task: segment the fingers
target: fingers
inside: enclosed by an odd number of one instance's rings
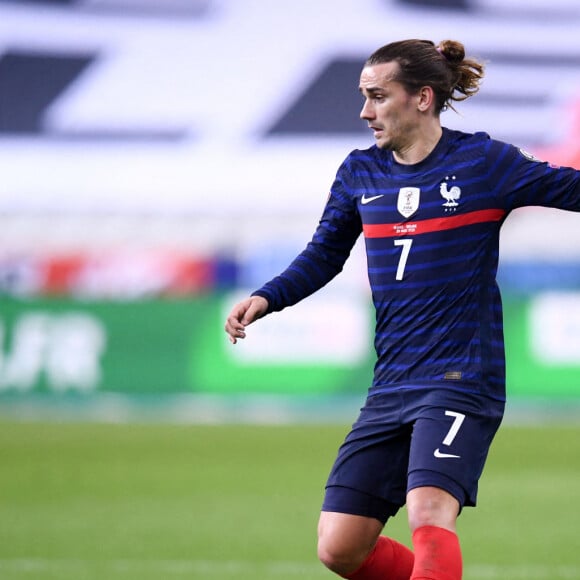
[[[226,321],[225,330],[229,337],[230,342],[235,345],[238,339],[244,339],[246,336],[245,327],[262,316],[266,311],[269,303],[263,297],[255,296],[241,302],[234,306]]]
[[[226,332],[229,336],[229,339],[232,344],[236,344],[238,339],[244,339],[246,336],[245,330],[245,326],[241,325],[236,322],[230,322],[229,319],[226,325],[226,329],[225,327]]]
[[[226,320],[225,329],[226,333],[229,335],[229,339],[232,344],[236,344],[237,340],[245,338],[245,325],[241,321],[247,309],[242,309],[240,305],[236,305]]]

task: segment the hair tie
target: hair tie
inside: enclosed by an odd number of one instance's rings
[[[440,47],[436,47],[437,52],[447,61],[448,60],[447,57],[444,53],[442,48]]]

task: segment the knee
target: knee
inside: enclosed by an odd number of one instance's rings
[[[344,577],[356,571],[362,564],[366,555],[360,556],[355,550],[337,544],[324,538],[320,538],[318,542],[318,558],[323,565],[334,573]]]
[[[329,569],[340,576],[347,577],[360,568],[373,549],[382,528],[382,523],[372,518],[347,514],[328,512],[322,512],[318,528],[318,559]]]
[[[411,531],[423,526],[435,526],[444,528],[454,531],[459,509],[459,502],[452,496],[446,492],[436,488],[417,488],[409,493],[407,500],[407,506],[409,525]]]

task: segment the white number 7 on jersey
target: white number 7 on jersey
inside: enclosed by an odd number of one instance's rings
[[[406,264],[410,251],[413,240],[411,239],[398,239],[394,241],[394,246],[402,246],[401,256],[400,257],[396,274],[396,280],[399,281],[403,279],[404,272]]]
[[[465,414],[460,413],[452,411],[446,410],[445,413],[446,416],[455,417],[452,425],[443,441],[442,440],[443,445],[450,446],[455,438],[465,418]]]

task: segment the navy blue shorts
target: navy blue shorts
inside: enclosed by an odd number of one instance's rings
[[[431,388],[427,389],[403,389],[369,396],[357,420],[340,448],[327,482],[323,511],[346,513],[376,518],[384,523],[405,504],[407,492],[417,487],[430,486],[441,488],[457,498],[461,506],[475,506],[478,484],[492,440],[502,420],[505,403],[476,394],[448,389]]]

